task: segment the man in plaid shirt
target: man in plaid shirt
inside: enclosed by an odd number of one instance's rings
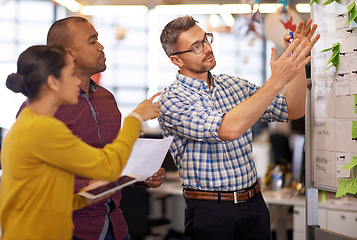
[[[290,35],[283,35],[287,49],[278,60],[276,50],[272,49],[271,63],[272,75],[261,88],[237,77],[223,74],[213,76],[210,72],[216,64],[212,50],[213,34],[204,32],[192,17],[184,16],[176,19],[167,24],[162,31],[161,38],[162,47],[169,58],[179,69],[174,83],[165,89],[160,99],[161,107],[159,121],[163,136],[175,136],[170,151],[178,168],[186,202],[184,239],[222,239],[226,240],[235,239],[271,239],[269,212],[262,196],[255,166],[252,157],[252,136],[251,127],[257,120],[286,122],[290,119],[301,118],[305,113],[306,81],[305,65],[310,61],[311,57],[306,57],[320,36],[312,38],[317,27],[315,24],[310,30],[312,20],[308,20],[304,28],[304,21],[300,22],[294,34],[294,41],[288,46]],[[280,90],[285,87],[284,94],[279,94]]]

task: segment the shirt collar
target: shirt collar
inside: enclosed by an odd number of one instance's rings
[[[91,78],[90,80],[90,91],[94,92],[98,90],[98,86]],[[82,89],[80,91],[81,94],[86,93],[86,91]]]
[[[209,92],[208,84],[204,81],[199,79],[187,77],[187,76],[180,74],[179,70],[176,75],[176,79],[184,85],[192,89],[192,90],[201,91],[205,91]],[[211,73],[209,72],[208,71],[209,78],[211,82],[211,90],[214,85],[213,77]]]

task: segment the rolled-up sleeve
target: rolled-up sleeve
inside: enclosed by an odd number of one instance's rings
[[[273,122],[273,121],[286,122],[288,121],[288,111],[287,107],[286,100],[283,94],[278,94],[269,106],[262,116],[260,120],[264,121]]]

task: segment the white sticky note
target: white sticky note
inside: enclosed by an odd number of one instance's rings
[[[336,154],[336,163],[337,177],[340,178],[349,178],[350,176],[350,170],[342,169],[342,167],[349,163],[351,160],[351,158],[350,153],[344,153],[340,152]]]

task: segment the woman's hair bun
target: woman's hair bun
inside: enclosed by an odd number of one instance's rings
[[[48,77],[51,75],[58,79],[61,77],[62,70],[66,65],[67,55],[66,51],[62,48],[43,45],[35,45],[30,47],[21,53],[17,61],[17,69],[16,73],[13,73],[8,76],[6,82],[6,87],[16,93],[20,92],[27,97],[27,101],[31,102],[36,99],[36,98],[41,91],[41,87],[46,84]]]
[[[27,96],[26,85],[25,81],[25,77],[23,74],[17,73],[13,73],[7,76],[6,84],[7,88],[11,90],[16,93],[22,92],[26,97]]]

